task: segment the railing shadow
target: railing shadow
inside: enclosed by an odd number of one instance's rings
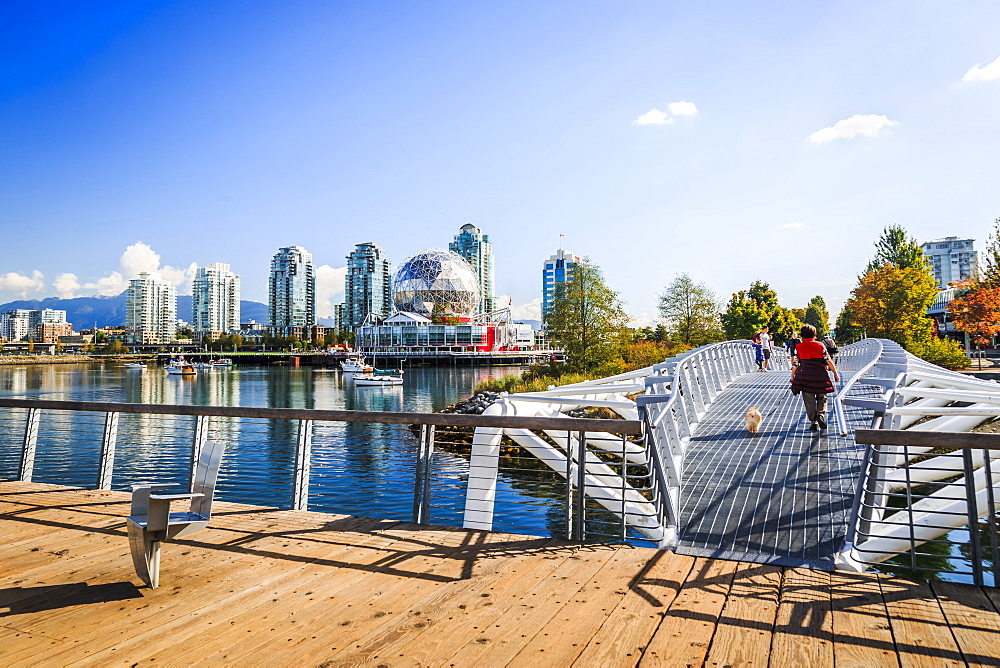
[[[0,589],[0,619],[11,616],[34,613],[71,607],[141,598],[142,594],[132,582],[121,582],[93,585],[83,582],[76,583],[30,587],[12,587]]]

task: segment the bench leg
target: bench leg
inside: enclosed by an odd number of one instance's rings
[[[131,522],[127,522],[131,555],[137,576],[148,586],[155,589],[158,585],[160,558],[160,541],[152,540],[146,530]]]

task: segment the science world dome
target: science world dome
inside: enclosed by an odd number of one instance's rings
[[[440,249],[428,249],[414,255],[405,261],[394,277],[393,294],[395,310],[416,313],[425,316],[464,317],[476,314],[479,301],[479,284],[473,269],[462,257],[451,251]]]

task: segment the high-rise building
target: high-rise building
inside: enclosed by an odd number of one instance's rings
[[[946,289],[950,283],[971,278],[978,262],[978,253],[974,249],[974,239],[951,236],[922,243],[921,248],[931,265],[939,289]]]
[[[222,335],[239,329],[240,319],[240,279],[230,269],[230,265],[223,263],[210,263],[205,266],[197,268],[193,284],[193,292],[192,329],[196,335],[217,338]]]
[[[347,273],[345,281],[345,297],[342,326],[345,329],[353,330],[361,326],[369,316],[381,321],[392,313],[392,286],[391,265],[382,248],[374,242],[360,243],[347,257]]]
[[[479,308],[481,312],[487,313],[495,310],[496,306],[494,283],[493,260],[492,246],[487,235],[483,234],[480,229],[468,222],[460,228],[460,232],[454,237],[454,241],[449,244],[449,249],[463,257],[473,269],[479,282],[480,292]]]
[[[279,249],[272,259],[269,283],[269,310],[270,328],[273,333],[284,335],[302,335],[303,329],[316,325],[315,293],[315,278],[312,257],[304,248],[293,246]]]
[[[571,278],[575,267],[581,261],[580,257],[574,255],[571,251],[560,249],[546,261],[543,266],[542,313],[543,322],[553,303],[557,284],[565,282]]]
[[[44,309],[40,310],[14,309],[0,315],[0,338],[14,342],[31,340],[44,343],[53,343],[61,336],[66,336],[72,334],[72,325],[66,321],[66,310]]]
[[[130,342],[142,344],[163,344],[172,342],[176,337],[176,293],[174,287],[169,281],[163,280],[160,274],[143,272],[137,279],[131,280],[127,293],[126,306],[126,320]]]
[[[8,341],[15,342],[27,340],[32,334],[32,315],[38,312],[26,309],[13,309],[3,313],[0,317],[0,337]]]

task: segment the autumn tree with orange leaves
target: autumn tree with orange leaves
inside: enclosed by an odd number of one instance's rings
[[[959,329],[981,339],[1000,333],[1000,288],[993,288],[980,285],[973,288],[962,296],[950,301],[948,308],[955,326]],[[967,283],[956,287],[969,287]],[[979,344],[985,341],[977,340]]]
[[[891,339],[906,347],[930,338],[932,329],[932,321],[926,317],[926,311],[933,303],[938,292],[936,283],[932,275],[922,267],[902,267],[887,262],[880,267],[872,269],[859,279],[859,283],[845,306],[850,309],[853,322],[862,328],[867,336]]]

